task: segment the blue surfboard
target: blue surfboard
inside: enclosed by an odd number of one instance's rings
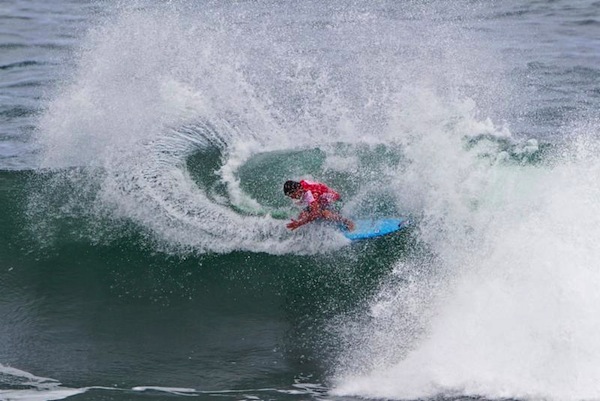
[[[399,218],[388,218],[384,219],[354,220],[355,228],[353,231],[349,231],[345,228],[342,228],[343,235],[350,240],[359,240],[373,238],[390,234],[406,227],[409,223],[409,219]]]

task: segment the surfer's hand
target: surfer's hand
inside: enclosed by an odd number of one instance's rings
[[[298,221],[297,221],[293,219],[292,218],[291,222],[286,225],[287,228],[293,231],[294,230],[300,226]]]

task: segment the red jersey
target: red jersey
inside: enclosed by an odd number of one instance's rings
[[[331,189],[323,183],[307,181],[308,180],[301,180],[300,183],[301,186],[304,191],[304,194],[300,200],[301,204],[305,206],[310,206],[313,202],[318,201],[322,205],[327,205],[340,199],[340,195],[335,191]]]

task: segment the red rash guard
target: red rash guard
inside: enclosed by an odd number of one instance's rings
[[[335,191],[331,189],[324,184],[317,182],[313,182],[304,180],[300,180],[300,184],[305,193],[302,197],[301,201],[304,205],[308,206],[312,204],[313,202],[318,201],[321,205],[325,206],[340,199],[340,195]]]

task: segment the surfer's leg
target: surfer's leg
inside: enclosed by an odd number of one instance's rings
[[[344,217],[340,214],[337,212],[333,211],[329,209],[326,209],[322,210],[321,215],[323,219],[344,224],[349,231],[350,231],[354,230],[355,226],[353,222],[351,220]]]

